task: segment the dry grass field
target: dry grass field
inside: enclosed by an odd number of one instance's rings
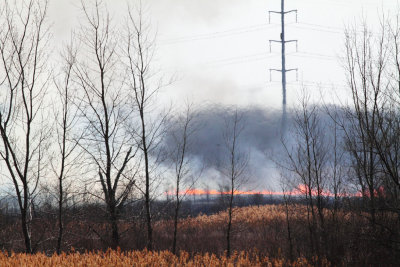
[[[22,252],[22,247],[16,242],[14,248],[4,250],[0,257],[0,266],[316,266],[364,266],[371,262],[378,262],[384,254],[388,263],[396,262],[396,257],[385,254],[386,248],[372,250],[376,237],[387,233],[371,228],[366,214],[337,209],[335,216],[330,208],[324,210],[324,228],[317,228],[319,251],[311,247],[307,217],[307,206],[299,204],[288,205],[289,217],[287,221],[286,207],[282,205],[265,205],[234,208],[233,214],[231,248],[234,253],[230,258],[226,258],[226,228],[227,212],[223,211],[209,215],[200,214],[194,217],[181,218],[178,225],[177,247],[178,255],[171,254],[173,221],[167,218],[156,220],[154,224],[154,251],[150,252],[144,249],[146,238],[144,234],[145,226],[126,221],[119,221],[120,229],[124,232],[121,236],[121,249],[116,251],[108,250],[107,242],[103,241],[96,233],[110,233],[108,225],[100,221],[96,224],[83,220],[70,221],[66,226],[65,244],[61,255],[55,254],[51,228],[42,224],[42,240],[34,254],[14,253],[10,251]],[[18,233],[18,223],[8,227],[8,237],[13,233]],[[390,222],[397,218],[384,216],[385,221]],[[290,242],[288,235],[288,222],[291,230]]]
[[[196,254],[191,256],[185,252],[181,252],[178,257],[167,251],[156,252],[140,251],[125,252],[109,250],[105,252],[92,252],[82,253],[74,252],[66,254],[47,256],[41,253],[33,255],[21,254],[0,254],[0,266],[4,267],[21,266],[49,267],[52,266],[63,266],[67,267],[76,266],[82,267],[91,266],[111,266],[115,267],[136,266],[272,266],[276,267],[283,266],[294,266],[298,267],[305,266],[314,266],[304,258],[300,258],[295,261],[291,262],[284,259],[271,259],[267,257],[260,258],[254,253],[235,253],[229,259],[223,256],[219,257],[214,254]],[[330,266],[328,262],[323,261],[321,266]]]

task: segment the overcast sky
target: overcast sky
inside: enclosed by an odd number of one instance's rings
[[[157,63],[167,75],[176,74],[179,80],[166,90],[165,97],[176,102],[186,99],[200,103],[206,102],[244,105],[256,105],[268,108],[279,108],[281,101],[280,73],[272,73],[272,82],[270,82],[269,68],[280,68],[280,44],[273,44],[271,54],[269,50],[269,39],[279,39],[280,27],[280,15],[272,15],[270,24],[268,24],[268,10],[280,10],[280,0],[143,0],[149,11],[152,23],[158,30],[158,38]],[[294,44],[287,44],[287,68],[299,68],[298,79],[296,83],[296,72],[288,73],[288,101],[292,103],[302,83],[319,94],[316,85],[321,84],[328,92],[334,85],[337,91],[344,90],[345,81],[339,57],[343,55],[343,31],[345,26],[359,20],[363,15],[372,26],[378,22],[378,13],[384,11],[394,16],[399,0],[285,0],[286,9],[298,9],[298,21],[296,25],[294,13],[287,15],[286,39],[298,39],[298,54]],[[72,28],[77,27],[80,0],[52,0],[50,4],[50,20],[53,21],[56,40],[66,40]],[[123,17],[127,2],[133,3],[137,0],[104,0],[111,11],[112,16],[116,19]]]
[[[272,15],[269,25],[268,11],[280,11],[280,0],[141,0],[147,6],[152,25],[158,30],[156,63],[166,75],[177,75],[177,81],[167,88],[162,96],[167,102],[182,103],[187,100],[200,104],[239,105],[243,107],[255,107],[268,110],[281,108],[282,99],[280,73],[272,73],[271,82],[269,68],[281,68],[279,44],[273,44],[270,54],[269,39],[280,39],[280,15]],[[379,14],[385,13],[391,16],[395,15],[399,5],[398,0],[285,0],[287,10],[298,9],[298,24],[294,14],[287,14],[286,39],[298,39],[298,53],[294,44],[287,44],[287,68],[299,68],[297,83],[296,72],[288,73],[288,102],[292,106],[301,86],[306,86],[319,99],[321,89],[327,95],[334,89],[340,97],[345,97],[345,80],[340,58],[343,54],[344,30],[347,25],[359,22],[363,16],[371,27],[379,24]],[[50,19],[53,23],[56,44],[60,44],[70,36],[70,31],[79,26],[80,0],[51,0],[50,5]],[[113,17],[117,21],[125,16],[127,2],[133,3],[137,0],[105,0]],[[253,147],[252,155],[258,165],[266,164],[267,160],[261,147]],[[264,175],[258,174],[259,177],[270,177],[269,181],[265,181],[267,187],[276,189],[277,185],[272,182],[271,167]],[[272,123],[270,127],[277,126]]]

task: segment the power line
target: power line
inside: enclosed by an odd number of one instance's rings
[[[312,86],[320,87],[333,88],[331,87],[337,88],[348,89],[348,87],[344,84],[335,83],[331,83],[325,82],[326,83],[321,82],[317,82],[306,80],[301,80],[303,81],[295,82],[290,82],[289,84],[293,85],[297,85]]]
[[[234,63],[239,63],[243,61],[245,62],[261,60],[264,59],[277,57],[280,54],[271,54],[267,56],[265,56],[265,52],[260,52],[262,53],[256,53],[254,54],[235,57],[219,59],[220,60],[211,61],[204,64],[210,65],[208,64],[215,64],[227,62],[234,61]],[[316,53],[312,53],[303,51],[297,51],[299,52],[294,52],[288,53],[285,55],[290,55],[302,57],[312,57],[330,60],[334,60],[338,59],[338,57],[330,55]]]
[[[222,67],[230,65],[234,65],[244,63],[258,61],[266,60],[267,59],[276,57],[280,56],[278,54],[266,55],[264,54],[266,53],[259,53],[261,54],[256,54],[247,56],[235,57],[229,58],[213,61],[202,63],[192,67],[196,68],[200,67],[215,68]]]
[[[249,55],[225,58],[220,59],[197,64],[194,66],[190,66],[193,68],[206,67],[210,67],[212,68],[238,64],[243,63],[258,61],[275,58],[281,55],[279,54],[275,54],[265,55],[265,51],[260,53],[257,53]],[[291,55],[296,57],[309,58],[315,58],[325,60],[334,61],[339,58],[331,55],[327,55],[315,53],[311,53],[302,51],[289,53],[285,55]]]
[[[353,6],[359,3],[355,3],[347,0],[346,1],[334,0],[305,0],[307,1],[316,3],[324,5],[325,3],[323,2],[329,2],[336,5],[345,6]],[[362,3],[363,5],[374,6],[381,6],[383,5],[388,7],[392,7],[396,8],[399,7],[399,1],[397,0],[392,0],[396,3],[389,3],[388,5],[389,0],[385,0],[378,3],[371,1],[367,1],[363,0]]]
[[[297,53],[290,54],[296,57],[311,58],[321,59],[324,60],[337,61],[338,59],[338,57],[336,56],[327,55],[315,53],[311,53],[302,51],[300,51]]]
[[[228,58],[212,61],[197,64],[195,65],[182,67],[185,69],[179,71],[186,71],[189,69],[196,69],[196,70],[200,68],[206,69],[213,68],[219,68],[231,65],[234,65],[244,63],[259,61],[266,60],[272,58],[278,57],[279,55],[278,54],[266,55],[265,56],[265,52],[263,53],[259,53],[251,55],[243,56]],[[178,71],[175,69],[171,69],[171,71]]]
[[[299,22],[300,25],[289,25],[289,26],[297,28],[310,30],[322,32],[327,33],[331,33],[344,35],[346,28],[335,27],[322,25],[307,23],[305,23]],[[354,32],[363,33],[363,30],[364,31],[362,27],[358,28],[360,29],[354,29],[356,31]],[[376,35],[376,33],[372,31],[368,31],[373,35]],[[351,28],[349,29],[352,31],[354,30]],[[305,26],[300,26],[303,25]]]
[[[256,53],[248,55],[232,57],[225,58],[214,60],[193,65],[184,67],[185,69],[190,68],[194,68],[196,69],[204,67],[209,68],[216,68],[244,63],[259,61],[275,58],[281,55],[272,53],[274,54],[265,55],[265,52]],[[316,53],[312,53],[303,51],[294,52],[288,53],[285,55],[290,55],[295,57],[310,58],[315,58],[323,60],[333,61],[337,61],[340,57],[329,55]]]
[[[344,34],[344,29],[343,31],[339,31],[335,30],[325,29],[314,27],[307,26],[295,25],[290,25],[290,27],[298,28],[303,29],[316,31],[328,33],[343,34]],[[301,24],[305,24],[303,23],[298,23]]]
[[[327,88],[335,88],[348,89],[348,88],[345,84],[337,83],[331,82],[333,83],[325,82],[318,82],[306,80],[303,80],[299,81],[287,82],[287,85],[298,86],[320,87]],[[281,82],[273,81],[269,83],[279,83]]]
[[[251,25],[245,27],[235,28],[227,30],[208,33],[195,35],[183,36],[175,38],[161,40],[159,44],[164,45],[168,45],[177,43],[197,41],[201,40],[219,38],[228,37],[228,36],[244,34],[251,32],[254,32],[276,27],[279,25],[277,24],[272,24],[268,25],[262,24],[257,24]],[[325,25],[316,24],[304,22],[298,22],[299,25],[292,25],[292,23],[286,23],[286,25],[297,28],[306,29],[328,33],[332,33],[343,34],[345,29],[341,27],[337,27]],[[333,3],[337,3],[337,0],[334,1],[324,0]],[[339,1],[339,3],[347,3],[349,2]],[[274,13],[280,13],[279,11]],[[326,30],[319,29],[321,28]],[[310,0],[308,1],[314,1]],[[320,0],[317,1],[320,2]]]
[[[335,30],[339,30],[343,31],[345,29],[341,27],[338,27],[324,25],[311,23],[303,22],[298,22],[298,24],[302,24],[304,25],[317,27],[329,29]]]
[[[161,40],[159,44],[163,45],[167,45],[179,43],[197,41],[202,40],[219,38],[231,36],[236,35],[246,34],[252,32],[260,31],[276,27],[279,25],[271,25],[257,24],[251,26],[239,28],[232,29],[224,31],[221,31],[203,34],[187,36],[184,36],[176,38]]]
[[[247,62],[257,61],[266,59],[271,58],[277,57],[279,55],[267,55],[266,57],[265,53],[261,54],[255,54],[251,56],[236,57],[218,60],[205,63],[205,65],[212,66],[222,66],[235,64]]]

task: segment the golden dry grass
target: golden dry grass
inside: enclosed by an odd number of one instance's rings
[[[210,253],[196,253],[180,252],[178,257],[167,251],[152,252],[146,251],[130,251],[124,252],[112,250],[81,253],[73,250],[69,253],[55,254],[51,256],[41,253],[32,255],[21,253],[0,253],[0,267],[7,266],[81,266],[159,266],[269,266],[314,266],[317,261],[320,266],[331,266],[325,259],[319,261],[315,258],[311,261],[303,257],[291,262],[281,256],[280,243],[275,243],[278,253],[275,253],[275,258],[259,256],[264,254],[251,249],[254,245],[254,240],[245,240],[251,244],[246,247],[247,251],[236,252],[229,258]],[[180,220],[180,232],[188,238],[183,238],[187,243],[183,243],[182,247],[188,249],[193,242],[201,242],[199,236],[205,236],[207,244],[219,242],[225,242],[222,229],[226,222],[227,212],[223,211],[213,215],[201,215]],[[233,215],[233,223],[239,228],[246,229],[250,227],[260,236],[260,228],[275,221],[281,226],[285,219],[285,208],[281,205],[258,206],[235,208]],[[170,229],[169,221],[159,221],[154,225],[159,232],[168,233]],[[305,207],[295,205],[296,213],[291,215],[301,220],[305,220],[306,212]],[[191,229],[196,229],[197,237],[188,234]],[[244,248],[243,240],[237,244],[236,248]],[[237,238],[242,239],[244,234],[239,231]]]
[[[60,266],[77,266],[81,267],[98,266],[114,266],[118,267],[129,266],[216,266],[282,266],[314,266],[304,258],[300,258],[293,262],[289,262],[284,259],[271,259],[267,257],[261,258],[254,253],[235,253],[229,258],[224,256],[220,257],[213,254],[197,254],[191,257],[188,253],[182,251],[178,257],[168,251],[156,252],[140,251],[122,252],[113,250],[109,250],[105,252],[94,252],[82,253],[74,252],[69,254],[53,255],[49,257],[41,253],[32,255],[26,254],[14,254],[0,253],[0,266],[4,267],[19,266],[33,266],[37,267]],[[326,261],[322,261],[321,266],[331,266]]]

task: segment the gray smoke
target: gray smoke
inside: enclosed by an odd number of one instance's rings
[[[258,107],[249,107],[247,108],[238,108],[238,113],[242,115],[242,121],[244,129],[240,137],[238,147],[241,151],[249,154],[249,160],[248,165],[252,182],[254,183],[246,189],[263,190],[279,190],[279,177],[275,162],[285,158],[287,156],[281,141],[282,137],[281,131],[282,127],[282,110],[263,109]],[[202,181],[208,182],[219,177],[218,172],[219,165],[228,156],[223,136],[226,125],[226,119],[232,118],[232,113],[233,109],[229,107],[220,107],[212,105],[198,110],[196,118],[197,129],[192,139],[194,140],[193,145],[189,153],[191,157],[196,159],[194,164],[205,166],[205,174]],[[331,117],[327,113],[326,108],[316,107],[319,123],[322,130],[321,135],[326,145],[333,143],[333,129],[334,123]],[[296,148],[297,144],[296,134],[293,123],[294,115],[295,110],[290,110],[287,115],[287,121],[285,137],[285,142],[289,150]],[[330,113],[337,112],[338,117],[345,118],[342,110],[334,106],[326,107]],[[175,144],[169,135],[165,140],[165,145],[168,149],[172,149]],[[179,124],[172,118],[170,127],[171,131],[180,131],[175,126]],[[340,146],[344,136],[342,132],[338,129],[338,146]]]
[[[273,164],[269,158],[270,151],[276,149],[281,149],[281,126],[282,112],[277,110],[267,110],[256,107],[238,109],[238,113],[242,115],[241,123],[243,124],[244,128],[239,139],[238,148],[249,155],[249,170],[251,170],[251,180],[254,181],[253,186],[264,188],[253,188],[256,189],[266,189],[266,186],[276,186],[276,182],[271,180],[273,177]],[[197,111],[196,120],[197,129],[192,137],[193,143],[188,155],[198,160],[196,162],[202,164],[206,169],[206,173],[214,173],[220,163],[226,156],[225,144],[223,135],[226,125],[226,121],[230,119],[233,109],[228,107],[219,107],[212,105]],[[175,144],[170,135],[165,140],[165,145],[170,151]],[[176,127],[177,121],[171,120],[170,128],[170,132],[179,131]]]

